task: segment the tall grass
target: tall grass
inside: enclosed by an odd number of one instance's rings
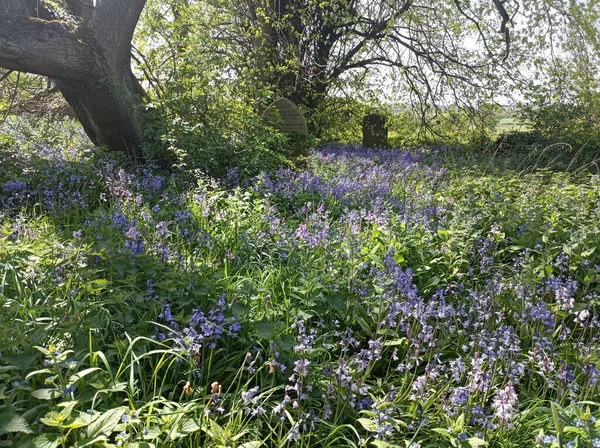
[[[406,152],[331,146],[312,153],[305,172],[283,170],[240,181],[234,174],[219,182],[200,175],[162,173],[151,167],[126,167],[103,154],[81,151],[77,157],[62,158],[60,149],[45,145],[43,158],[32,149],[4,148],[2,157],[18,161],[1,173],[0,276],[0,446],[156,446],[223,447],[296,446],[456,447],[599,446],[598,331],[600,180],[597,176],[545,170],[498,170],[498,160],[457,160],[455,153],[440,148]]]

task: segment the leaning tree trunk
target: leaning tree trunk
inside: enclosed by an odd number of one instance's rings
[[[0,67],[43,75],[52,78],[80,121],[84,129],[94,144],[108,147],[110,150],[126,152],[135,157],[139,156],[143,137],[143,127],[138,85],[131,70],[130,49],[133,33],[146,0],[96,0],[95,7],[82,0],[67,0],[69,18],[56,20],[55,13],[43,8],[37,0],[0,0]]]

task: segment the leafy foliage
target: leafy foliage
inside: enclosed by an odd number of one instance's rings
[[[7,145],[2,156],[18,163],[1,173],[0,294],[0,443],[15,446],[292,446],[504,446],[593,446],[599,442],[598,298],[600,293],[600,241],[597,233],[599,177],[540,170],[528,174],[491,168],[486,160],[468,160],[442,147],[414,151],[367,149],[349,146],[328,146],[312,153],[305,171],[280,170],[262,173],[242,188],[233,173],[221,180],[162,172],[152,167],[130,168],[100,152],[81,149],[65,153],[48,145]]]

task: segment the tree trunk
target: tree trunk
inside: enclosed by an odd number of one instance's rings
[[[143,127],[139,87],[131,71],[130,56],[130,46],[134,30],[146,0],[95,0],[95,7],[81,0],[66,0],[71,18],[56,20],[54,12],[41,6],[37,0],[0,0],[0,67],[43,75],[52,78],[80,121],[84,129],[94,144],[106,147],[111,150],[125,152],[136,159],[140,156],[143,139]]]
[[[92,142],[96,145],[106,147],[113,151],[120,151],[125,152],[134,158],[138,158],[143,140],[143,127],[140,110],[140,101],[138,95],[126,82],[125,78],[134,76],[130,72],[122,74],[116,73],[102,78],[78,81],[69,81],[55,80],[57,86],[66,100],[69,104]]]

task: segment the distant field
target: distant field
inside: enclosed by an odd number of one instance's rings
[[[516,117],[509,115],[505,115],[500,119],[496,128],[496,133],[501,134],[506,132],[519,131],[527,131],[531,130],[530,125],[520,120]]]

